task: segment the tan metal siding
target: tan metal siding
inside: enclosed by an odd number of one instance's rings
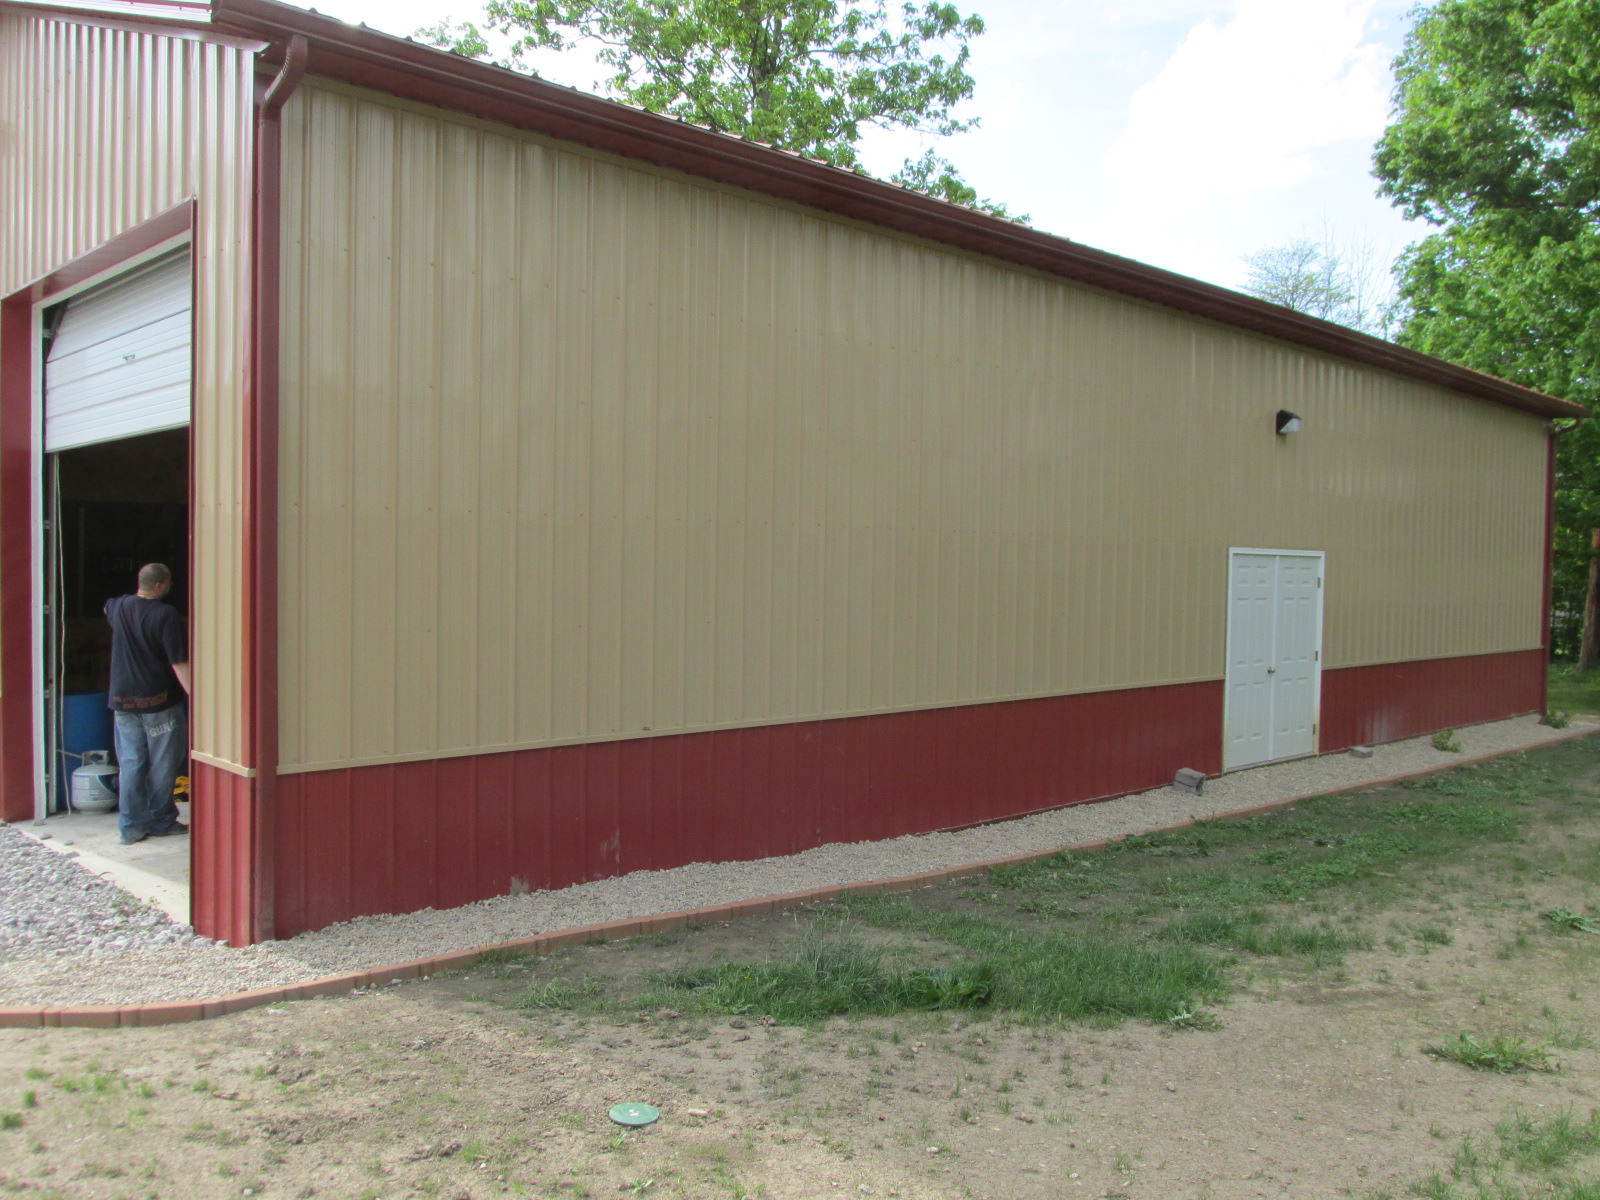
[[[194,411],[194,563],[192,628],[196,697],[193,725],[195,749],[223,763],[242,761],[242,525],[244,473],[241,451],[248,373],[253,59],[250,50],[205,41],[15,13],[0,14],[0,294],[7,294],[190,197],[197,201],[193,248],[196,267]]]
[[[304,768],[1217,678],[1223,673],[1228,546],[1318,549],[1328,553],[1326,667],[1525,649],[1539,645],[1544,425],[1524,415],[1192,318],[736,191],[315,80],[286,113],[281,612],[283,763]],[[1279,406],[1305,415],[1305,433],[1276,439],[1270,421]]]

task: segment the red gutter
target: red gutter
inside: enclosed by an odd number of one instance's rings
[[[1583,416],[1581,406],[1272,304],[935,199],[875,179],[624,105],[270,0],[214,0],[215,28],[277,42],[296,34],[308,40],[311,72],[409,99],[462,112],[799,203],[1127,295],[1434,384],[1546,418]]]
[[[310,54],[305,37],[290,36],[282,66],[257,104],[255,128],[253,231],[252,375],[246,450],[249,508],[245,522],[245,620],[248,681],[245,762],[255,768],[251,878],[251,941],[270,940],[275,931],[275,811],[278,747],[278,444],[280,316],[282,111],[306,72]]]

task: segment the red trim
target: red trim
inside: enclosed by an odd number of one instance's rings
[[[193,229],[194,205],[187,201],[90,250],[0,301],[0,816],[9,821],[31,819],[34,811],[36,694],[33,677],[33,584],[38,567],[33,548],[35,426],[33,389],[38,348],[33,334],[34,307]]]
[[[1220,770],[1222,686],[1212,682],[1141,689],[281,776],[276,936],[283,937],[362,914],[455,906],[511,891],[514,879],[540,889],[698,861],[745,860],[792,853],[823,844],[961,827],[1160,785],[1180,767]]]
[[[34,817],[35,775],[32,582],[34,578],[32,516],[32,384],[34,363],[33,300],[21,292],[0,304],[0,817],[13,823]]]
[[[1326,753],[1356,745],[1380,744],[1450,728],[1469,725],[1542,710],[1546,655],[1542,648],[1526,651],[1406,662],[1327,671],[1323,674],[1321,749]]]
[[[1582,416],[1581,406],[1403,348],[1294,311],[913,192],[882,181],[684,123],[271,0],[215,0],[216,28],[273,41],[299,34],[309,40],[311,72],[383,92],[466,113],[822,209],[1136,297],[1418,379],[1541,416]]]
[[[191,824],[191,909],[197,932],[237,946],[261,940],[251,918],[256,910],[253,879],[254,872],[252,827],[257,809],[253,780],[194,760],[191,764],[191,783],[194,795]]]
[[[1223,686],[1217,681],[281,776],[276,937],[285,937],[359,915],[450,907],[506,893],[516,884],[552,889],[639,870],[790,854],[829,842],[871,840],[988,822],[1159,786],[1185,765],[1215,774],[1221,767]],[[1541,652],[1535,651],[1328,671],[1323,675],[1324,748],[1405,737],[1531,711],[1537,701]]]

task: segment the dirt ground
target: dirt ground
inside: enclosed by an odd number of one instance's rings
[[[1588,1114],[1600,1105],[1599,936],[1554,935],[1537,916],[1549,904],[1596,905],[1594,828],[1553,832],[1562,842],[1513,849],[1523,867],[1490,876],[1457,864],[1396,908],[1362,914],[1378,947],[1321,970],[1260,958],[1241,963],[1217,1030],[1179,1030],[1131,1021],[1114,1026],[1043,1025],[958,1013],[831,1021],[808,1029],[739,1018],[687,1018],[667,1009],[605,1016],[512,1006],[534,983],[581,974],[603,982],[719,956],[759,958],[793,938],[803,917],[792,915],[573,951],[555,963],[505,962],[344,998],[287,1004],[191,1026],[119,1031],[0,1031],[0,1113],[20,1116],[0,1130],[0,1194],[33,1198],[344,1197],[651,1196],[807,1199],[834,1196],[1200,1198],[1365,1196],[1406,1186],[1447,1161],[1463,1136],[1482,1136],[1510,1112]],[[1552,1074],[1490,1075],[1426,1056],[1420,1049],[1466,1030],[1534,1036],[1552,1047],[1561,1068]],[[637,1099],[661,1109],[655,1126],[627,1132],[607,1119],[611,1105]],[[1416,930],[1443,927],[1449,937],[1421,938]]]

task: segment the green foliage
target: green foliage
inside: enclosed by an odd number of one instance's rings
[[[1473,1069],[1505,1074],[1532,1071],[1546,1072],[1556,1070],[1551,1055],[1543,1044],[1507,1035],[1495,1035],[1484,1039],[1464,1030],[1456,1038],[1441,1044],[1424,1047],[1424,1052],[1433,1057],[1455,1062]]]
[[[902,169],[891,176],[891,181],[901,186],[1021,224],[1028,224],[1028,214],[1017,214],[1001,203],[980,198],[978,192],[963,180],[954,165],[930,149],[919,159],[906,161]]]
[[[1402,344],[1560,396],[1590,402],[1600,384],[1600,60],[1600,5],[1570,0],[1445,0],[1419,10],[1396,69],[1395,116],[1376,148],[1375,169],[1383,191],[1409,214],[1440,229],[1409,249],[1397,267]],[[1585,421],[1559,441],[1554,631],[1557,654],[1575,656],[1587,576],[1590,531],[1600,526],[1600,427]]]
[[[763,964],[728,963],[686,967],[659,975],[658,984],[668,992],[688,992],[690,996],[673,998],[705,1012],[760,1015],[786,1022],[807,1022],[842,1014],[886,1014],[912,1009],[926,1010],[976,1008],[988,1004],[993,991],[993,968],[985,963],[919,971],[896,970],[886,965],[883,952],[848,938],[811,933],[801,939],[787,958]]]
[[[1561,932],[1581,932],[1600,935],[1600,924],[1583,914],[1572,910],[1558,907],[1545,910],[1539,915],[1554,929]]]
[[[1563,710],[1555,709],[1550,709],[1541,716],[1540,723],[1548,727],[1559,730],[1569,727],[1571,722],[1570,714]]]
[[[859,169],[858,145],[867,128],[901,129],[948,137],[976,124],[953,114],[957,104],[973,95],[974,83],[967,71],[971,40],[984,32],[983,20],[937,0],[904,4],[892,12],[886,0],[845,3],[829,0],[489,0],[482,24],[445,22],[417,33],[419,38],[472,57],[491,58],[490,33],[510,39],[503,66],[525,68],[529,51],[594,43],[599,61],[612,73],[606,84],[616,97],[631,104],[751,141],[765,143],[841,167]],[[905,186],[1015,220],[1026,221],[997,204],[981,200],[950,163],[931,151],[920,160],[909,160],[894,180]]]
[[[1462,746],[1455,734],[1454,728],[1440,731],[1434,734],[1431,740],[1432,746],[1437,750],[1448,753],[1462,753]]]
[[[785,958],[762,964],[728,963],[687,967],[658,976],[658,985],[674,1004],[707,1012],[759,1015],[785,1022],[808,1022],[835,1015],[994,1007],[1034,1019],[1116,1016],[1164,1020],[1222,992],[1221,967],[1187,948],[1153,948],[1125,942],[1023,934],[1005,924],[925,910],[895,897],[857,897],[847,905],[851,913],[879,927],[927,934],[973,955],[950,967],[908,970],[890,967],[883,952],[848,937],[807,934]]]
[[[600,986],[591,980],[578,982],[559,976],[530,986],[517,1001],[517,1007],[525,1009],[541,1009],[566,1011],[583,1010],[600,1007]]]

